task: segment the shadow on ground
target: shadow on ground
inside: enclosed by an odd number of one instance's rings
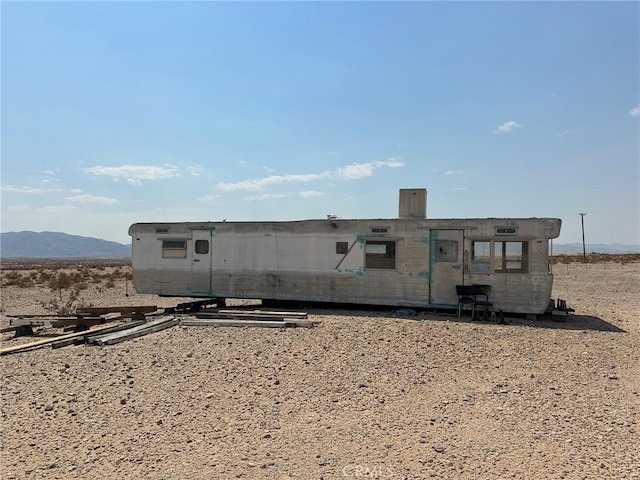
[[[524,316],[505,316],[504,324],[500,324],[496,320],[488,321],[473,320],[468,314],[460,317],[450,311],[435,312],[416,309],[389,307],[379,307],[351,305],[336,305],[307,303],[295,305],[296,309],[303,310],[316,315],[342,315],[354,317],[362,316],[388,318],[397,318],[420,321],[454,321],[464,323],[474,323],[493,324],[498,328],[503,325],[517,325],[535,328],[541,328],[561,330],[579,330],[624,333],[627,331],[598,317],[586,315],[571,315],[564,320],[553,320],[548,316],[542,316],[537,319],[528,319]]]
[[[561,330],[586,330],[607,332],[626,333],[625,330],[598,317],[583,315],[571,315],[568,319],[561,321],[556,321],[552,320],[547,317],[543,317],[535,320],[530,320],[523,318],[509,318],[510,324],[521,325],[537,328],[545,328]]]

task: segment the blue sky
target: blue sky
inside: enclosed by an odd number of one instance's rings
[[[564,223],[559,243],[581,242],[580,212],[585,212],[586,242],[640,244],[640,4],[636,2],[404,2],[272,2],[246,3],[198,2],[1,2],[2,39],[2,231],[57,231],[129,243],[128,225],[141,221],[293,220],[335,215],[348,218],[397,217],[399,188],[428,188],[427,217],[561,217]]]

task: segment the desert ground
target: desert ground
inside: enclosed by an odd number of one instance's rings
[[[306,308],[310,319],[322,322],[315,328],[255,328],[176,327],[111,346],[69,346],[57,349],[45,348],[2,356],[0,477],[4,479],[339,479],[343,478],[414,479],[640,479],[640,260],[636,257],[606,257],[592,263],[555,263],[554,298],[564,298],[576,313],[563,323],[547,319],[508,318],[506,325],[426,312],[407,317],[392,310]],[[23,264],[2,263],[1,327],[7,327],[10,315],[29,315],[68,311],[78,306],[143,305],[172,306],[183,300],[137,295],[131,290],[128,265],[48,262]],[[35,340],[3,332],[0,348]],[[45,329],[34,338],[43,338],[53,332]]]

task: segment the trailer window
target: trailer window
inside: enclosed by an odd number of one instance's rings
[[[493,258],[494,271],[498,273],[526,273],[528,270],[528,242],[520,242],[496,241],[494,245],[494,260]]]
[[[365,268],[378,269],[396,269],[396,243],[393,241],[366,241],[365,246]]]
[[[435,245],[435,262],[458,262],[458,242],[454,240],[436,240]]]
[[[207,240],[196,240],[195,245],[195,253],[200,254],[208,254],[209,252],[209,241]]]
[[[491,265],[491,243],[488,241],[474,241],[472,244],[471,267],[471,273],[489,273]]]
[[[162,258],[187,258],[186,240],[162,240]]]

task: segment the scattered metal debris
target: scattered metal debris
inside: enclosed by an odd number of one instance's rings
[[[79,309],[74,316],[58,317],[50,315],[40,315],[10,316],[10,326],[1,332],[15,331],[15,336],[34,335],[34,327],[75,329],[73,333],[54,336],[32,342],[0,349],[0,355],[19,352],[49,346],[56,348],[76,344],[99,345],[111,345],[169,328],[179,324],[186,326],[245,327],[279,328],[312,327],[322,322],[308,320],[307,312],[271,311],[239,308],[231,309],[220,309],[225,306],[224,299],[215,298],[205,300],[178,304],[177,306],[158,310],[157,306],[113,307],[95,307]],[[91,329],[93,326],[124,319],[128,321],[115,325],[106,325]],[[208,309],[204,308],[214,304],[218,307]]]

